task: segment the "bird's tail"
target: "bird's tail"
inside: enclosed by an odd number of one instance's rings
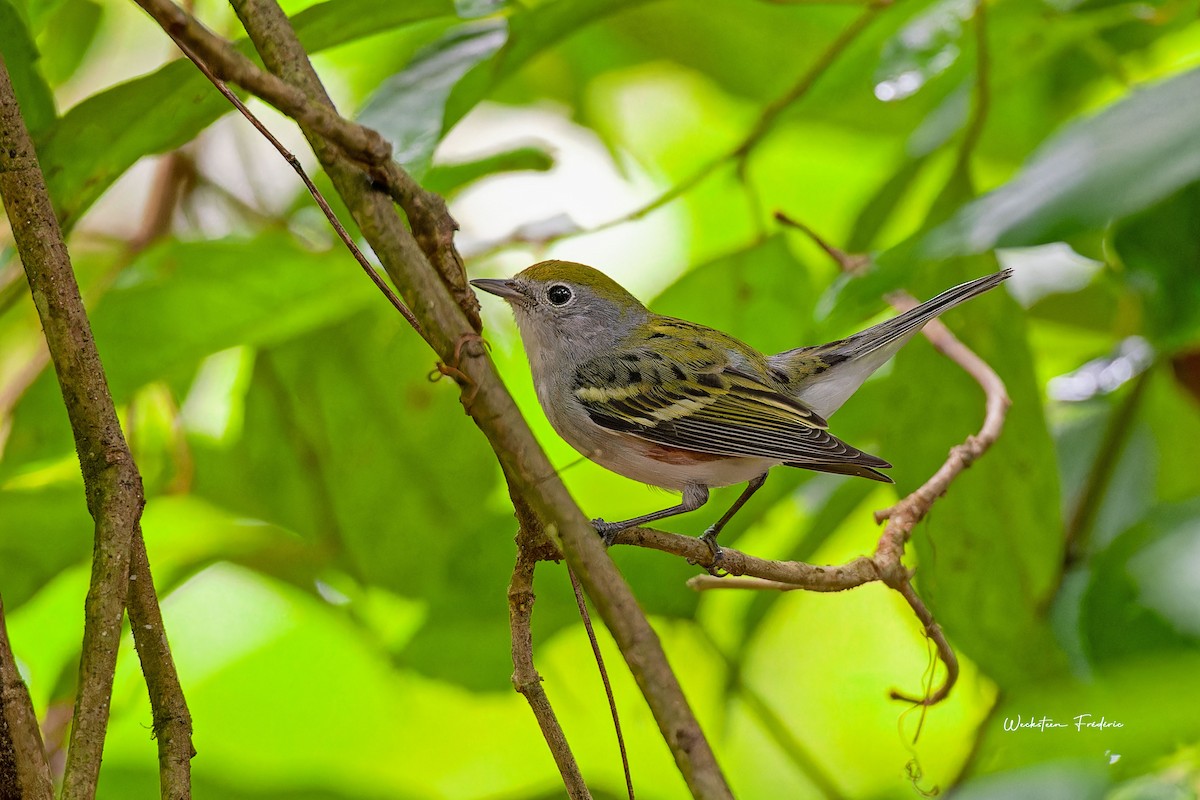
[[[818,415],[827,418],[843,404],[873,372],[881,366],[929,321],[947,310],[997,286],[1011,276],[1011,270],[1005,269],[946,290],[935,297],[893,318],[844,339],[823,345],[795,349],[772,356],[769,361],[772,367],[788,376],[788,385],[795,387],[793,396],[810,406]]]

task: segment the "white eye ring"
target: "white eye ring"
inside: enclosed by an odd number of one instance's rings
[[[563,306],[569,303],[574,298],[574,294],[568,286],[561,284],[555,284],[548,288],[546,295],[548,301],[555,306]]]

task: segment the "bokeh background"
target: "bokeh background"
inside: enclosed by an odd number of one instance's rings
[[[587,261],[612,274],[658,310],[723,328],[765,351],[838,338],[886,316],[882,294],[903,285],[921,298],[1005,264],[1017,272],[1006,287],[949,314],[945,321],[1004,377],[1014,403],[1002,438],[917,528],[909,554],[920,587],[964,663],[951,699],[922,715],[886,698],[893,687],[920,692],[933,658],[904,600],[877,584],[837,595],[693,592],[683,584],[697,569],[666,555],[620,548],[612,552],[651,616],[738,798],[908,798],[937,787],[963,798],[1193,798],[1200,776],[1200,223],[1200,27],[1197,0],[903,0],[890,4],[745,0],[410,0],[285,2],[340,110],[382,130],[413,174],[450,198],[471,277],[508,275],[546,256]],[[0,0],[0,43],[61,214],[106,369],[149,494],[143,528],[195,727],[197,798],[551,798],[563,792],[525,700],[512,691],[505,595],[516,528],[497,465],[448,382],[429,381],[435,358],[359,273],[291,172],[132,3],[115,0]],[[11,638],[55,758],[60,759],[73,698],[92,532],[66,418],[9,232],[0,233],[0,582]],[[894,462],[897,487],[780,469],[722,539],[759,556],[837,563],[871,551],[879,531],[870,514],[916,487],[983,418],[981,390],[919,338],[835,416],[837,434]],[[540,568],[534,631],[538,669],[596,796],[624,795],[608,709],[563,568]],[[502,372],[584,512],[617,519],[662,506],[668,497],[584,463],[544,422],[507,309],[485,297],[486,333]],[[135,799],[158,795],[150,710],[130,641],[118,667],[100,796]],[[682,798],[687,792],[619,655],[602,630],[640,798]],[[777,210],[807,224],[842,250],[874,254],[870,274],[850,281],[808,237],[773,221]],[[291,123],[255,101],[250,104],[311,169],[314,162]],[[228,6],[197,0],[195,13],[219,34],[240,37]],[[680,186],[688,189],[653,213],[587,234]],[[696,534],[711,520],[702,511],[665,526]],[[1005,730],[1018,716],[1067,728]],[[1076,730],[1080,714],[1123,726]],[[756,130],[744,158],[728,156]],[[809,89],[778,105],[808,75]]]

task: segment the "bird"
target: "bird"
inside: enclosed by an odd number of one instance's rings
[[[765,355],[729,334],[697,323],[656,314],[605,273],[580,263],[552,259],[532,265],[509,279],[488,278],[471,280],[473,287],[504,299],[512,309],[530,365],[537,397],[554,430],[577,451],[599,465],[633,480],[681,493],[679,504],[621,521],[591,520],[608,546],[620,531],[697,510],[707,502],[712,488],[746,483],[737,500],[701,535],[716,563],[721,557],[717,535],[765,482],[770,468],[785,466],[893,483],[883,471],[893,465],[837,438],[828,431],[828,418],[926,323],[942,313],[1003,283],[1012,273],[1007,269],[955,286],[905,312],[842,340]]]

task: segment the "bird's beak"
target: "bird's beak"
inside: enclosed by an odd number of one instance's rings
[[[511,279],[477,279],[469,282],[476,288],[508,300],[525,299],[525,294],[519,290],[515,281]]]

